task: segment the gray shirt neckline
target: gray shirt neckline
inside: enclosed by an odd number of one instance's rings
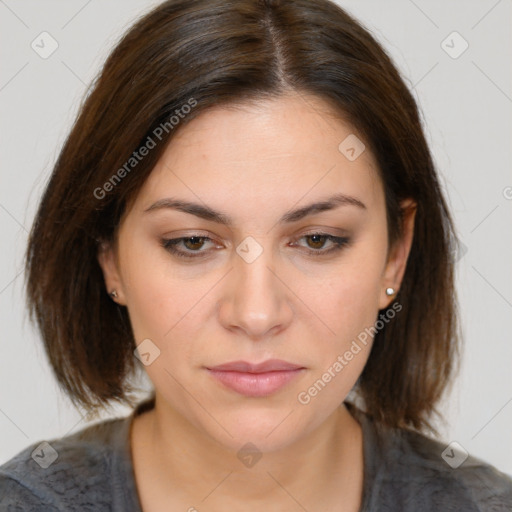
[[[77,510],[93,510],[97,512],[142,512],[134,471],[130,437],[134,417],[154,407],[154,395],[137,405],[129,416],[107,420],[85,427],[79,432],[47,442],[59,455],[45,470],[33,456],[41,451],[41,441],[30,445],[0,467],[0,512],[22,509],[26,512],[56,512]],[[512,478],[477,458],[469,456],[455,468],[443,455],[447,445],[412,430],[384,427],[373,422],[370,416],[350,403],[345,402],[349,411],[362,427],[364,468],[362,505],[359,512],[437,512],[441,510],[463,510],[467,512],[512,512]]]
[[[132,425],[135,417],[154,407],[155,399],[154,395],[139,404],[129,416],[123,419],[119,430],[119,434],[116,438],[116,445],[112,447],[117,455],[112,468],[112,481],[129,492],[124,493],[113,492],[113,497],[125,496],[124,503],[113,503],[113,510],[125,511],[142,512],[142,506],[139,497],[133,465],[133,458],[130,441]],[[347,409],[361,426],[363,442],[363,492],[361,506],[358,512],[368,512],[372,488],[374,492],[379,484],[376,478],[376,469],[381,461],[380,450],[374,450],[383,443],[378,438],[374,427],[366,415],[366,414],[348,402]]]

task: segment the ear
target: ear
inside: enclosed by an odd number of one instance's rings
[[[389,306],[393,300],[401,285],[405,271],[414,233],[414,222],[417,208],[417,204],[411,199],[406,199],[400,203],[402,211],[402,236],[390,249],[382,280],[381,293],[379,303],[379,309],[383,309]],[[388,296],[385,292],[387,288],[392,288],[396,291],[394,295]]]
[[[97,258],[103,273],[107,293],[109,294],[115,290],[117,294],[117,297],[111,297],[117,304],[125,305],[125,297],[122,282],[119,271],[119,267],[117,262],[115,246],[108,242],[101,242],[98,248]]]

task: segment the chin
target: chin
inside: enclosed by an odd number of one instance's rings
[[[266,412],[261,410],[243,411],[239,410],[222,416],[221,426],[212,420],[208,425],[203,425],[203,429],[208,435],[225,448],[238,453],[240,449],[250,443],[255,446],[259,452],[268,453],[284,449],[296,442],[308,432],[314,429],[317,424],[313,417],[309,423],[304,417],[300,417],[300,409],[294,411],[292,407],[284,407],[277,410],[267,410]]]

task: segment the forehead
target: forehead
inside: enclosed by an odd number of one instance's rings
[[[358,157],[364,143],[351,126],[332,111],[327,103],[316,97],[295,94],[246,104],[217,107],[203,112],[180,129],[171,141],[141,190],[136,201],[140,210],[167,195],[178,195],[220,206],[228,200],[234,204],[236,198],[241,199],[238,210],[243,214],[244,198],[266,197],[277,211],[281,203],[283,209],[304,197],[305,202],[337,192],[355,196],[370,206],[383,201],[383,193],[374,157],[366,147]]]

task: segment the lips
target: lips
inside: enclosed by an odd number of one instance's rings
[[[243,361],[236,361],[223,364],[209,368],[210,370],[221,371],[232,371],[246,373],[261,373],[277,371],[286,371],[299,369],[301,366],[277,359],[270,359],[258,364],[254,364]]]
[[[243,361],[235,361],[212,367],[207,369],[212,377],[219,382],[225,387],[242,395],[250,397],[264,397],[274,394],[295,378],[306,369],[302,366],[276,359],[272,359],[256,364],[250,363]]]

